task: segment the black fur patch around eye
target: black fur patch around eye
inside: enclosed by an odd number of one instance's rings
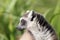
[[[21,21],[21,25],[25,25],[26,23],[26,22],[23,18]]]

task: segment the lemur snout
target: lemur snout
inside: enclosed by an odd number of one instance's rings
[[[23,26],[19,25],[16,27],[16,29],[21,31],[24,30]]]
[[[24,30],[26,28],[25,24],[26,26],[26,21],[23,19],[21,19],[17,27],[18,30]]]

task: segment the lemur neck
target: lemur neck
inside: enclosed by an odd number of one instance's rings
[[[41,27],[41,28],[40,32],[37,28],[31,28],[30,31],[29,29],[30,35],[31,33],[34,38],[34,40],[57,40],[56,35],[53,30],[52,34],[51,32],[50,34],[50,29],[48,32],[47,29]]]
[[[44,34],[44,32],[40,31],[39,31],[36,29],[32,29],[28,31],[31,33],[29,34],[33,34],[32,35],[35,39],[36,40],[48,40],[46,39],[45,39],[47,35],[48,34]],[[46,31],[46,30],[45,29],[45,31]],[[44,35],[45,35],[45,36],[44,37]]]

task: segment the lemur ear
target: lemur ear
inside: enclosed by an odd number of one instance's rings
[[[33,20],[36,16],[36,14],[33,10],[32,12],[32,16],[31,21],[33,21]]]
[[[38,16],[34,17],[33,21],[37,22],[37,17]]]

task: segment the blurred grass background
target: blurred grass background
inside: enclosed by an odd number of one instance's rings
[[[60,40],[60,0],[0,0],[0,40],[17,40],[16,37],[16,36],[19,37],[16,35],[21,35],[21,32],[20,32],[15,29],[19,21],[19,19],[23,13],[27,10],[34,10],[38,12],[43,14],[48,22],[53,26],[54,29],[55,27],[55,30],[59,38],[59,40]]]

